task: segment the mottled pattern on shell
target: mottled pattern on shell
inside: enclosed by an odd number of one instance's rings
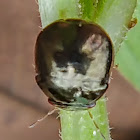
[[[96,101],[102,96],[108,87],[109,77],[112,60],[112,44],[110,39],[103,29],[99,26],[95,24],[89,23],[82,20],[70,19],[66,20],[60,20],[53,23],[44,29],[39,35],[36,43],[35,58],[37,77],[36,75],[36,80],[39,86],[48,97],[50,102],[55,105],[61,108],[80,109],[86,109],[95,106]]]

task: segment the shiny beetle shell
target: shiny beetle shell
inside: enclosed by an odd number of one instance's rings
[[[60,20],[53,23],[46,27],[39,35],[37,39],[35,53],[36,78],[36,82],[42,90],[48,97],[50,103],[61,108],[69,109],[73,110],[78,109],[87,109],[95,106],[96,102],[105,92],[108,87],[110,72],[111,65],[113,60],[113,50],[111,41],[109,37],[105,31],[97,24],[89,23],[83,20],[77,19],[69,19],[65,20]]]

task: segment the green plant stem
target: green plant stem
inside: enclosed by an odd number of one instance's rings
[[[103,98],[99,100],[95,107],[89,110],[92,113],[94,121],[95,121],[100,129],[100,133],[99,131],[95,126],[92,119],[90,117],[87,110],[83,111],[69,111],[61,110],[60,114],[62,130],[61,137],[62,135],[62,140],[94,140],[92,139],[99,140],[104,140],[102,136],[101,135],[102,132],[106,139],[107,140],[111,139],[110,138],[108,121],[106,109],[106,103],[104,98]]]
[[[110,36],[113,42],[115,50],[117,50],[125,35],[128,30],[127,27],[130,21],[136,5],[136,0],[123,0],[40,0],[38,1],[39,5],[39,10],[41,18],[42,25],[43,29],[45,27],[52,22],[59,19],[74,18],[79,18],[83,19],[87,21],[96,22],[96,23],[101,25],[107,32]],[[62,132],[61,133],[62,140],[102,140],[103,138],[100,133],[95,126],[87,111],[72,111],[60,110],[61,128]],[[110,140],[108,120],[107,115],[106,106],[106,102],[104,98],[101,98],[97,103],[95,107],[91,109],[90,110],[90,111],[93,116],[93,118],[99,127],[101,132],[102,132],[106,139],[106,140]]]

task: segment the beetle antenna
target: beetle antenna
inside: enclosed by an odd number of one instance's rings
[[[100,133],[104,140],[106,140],[106,139],[102,132],[101,132],[99,127],[95,121],[94,122],[93,116],[89,110],[88,109],[88,113],[94,124],[96,128]]]
[[[34,127],[40,122],[44,120],[49,116],[53,114],[53,113],[59,109],[56,108],[52,110],[47,113],[46,115],[39,119],[35,122],[30,125],[29,128],[33,128]]]

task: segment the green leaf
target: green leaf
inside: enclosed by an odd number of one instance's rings
[[[123,0],[39,0],[39,8],[41,19],[43,29],[45,27],[52,22],[59,19],[74,18],[79,18],[83,19],[87,21],[94,22],[101,25],[104,28],[111,38],[113,42],[115,50],[116,51],[120,45],[127,31],[127,27],[131,19],[134,10],[136,5],[136,0]],[[101,132],[106,138],[106,140],[110,140],[108,120],[107,117],[106,107],[106,103],[104,98],[101,98],[97,103],[95,107],[93,107],[90,111],[93,116],[94,121],[96,122],[99,127],[100,131],[100,133],[97,128],[96,128],[94,123],[87,111],[71,111],[61,110],[60,113],[61,125],[62,133],[61,131],[61,136],[63,140],[89,140],[93,139],[97,140],[101,140],[104,138],[101,136]]]
[[[138,20],[138,21],[137,25],[128,32],[126,40],[123,43],[119,50],[119,51],[116,56],[116,64],[118,64],[120,72],[139,90],[140,90],[140,22],[139,24],[140,16],[140,0],[139,0],[133,17],[137,18]]]
[[[133,13],[136,6],[136,0],[104,0],[100,0],[97,7],[97,13],[94,17],[94,21],[101,25],[107,32],[111,38],[113,42],[115,51],[116,52],[120,46],[121,43],[124,39],[124,35],[125,37],[126,33],[128,30],[127,28],[130,21]]]

